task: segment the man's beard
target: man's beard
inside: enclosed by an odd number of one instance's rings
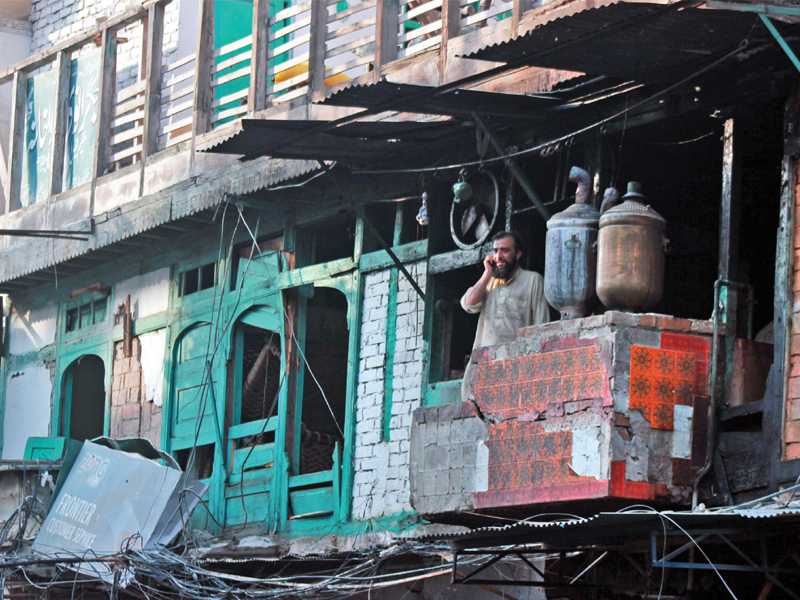
[[[505,262],[501,265],[495,261],[495,262],[492,268],[492,274],[494,278],[506,280],[517,268],[518,262],[517,257],[512,257],[509,262]]]

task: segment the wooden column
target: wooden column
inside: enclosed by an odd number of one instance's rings
[[[781,173],[780,209],[777,236],[774,305],[774,358],[765,393],[762,418],[763,441],[769,461],[769,491],[776,491],[782,482],[795,481],[800,473],[800,459],[783,460],[785,439],[784,422],[787,401],[790,397],[788,388],[789,363],[792,336],[800,333],[795,325],[793,281],[798,268],[794,238],[796,231],[798,195],[797,189],[800,166],[800,136],[797,132],[797,124],[800,120],[800,90],[788,97],[784,110],[784,154]]]
[[[142,159],[143,168],[147,158],[158,151],[158,127],[160,114],[162,73],[164,21],[165,5],[159,2],[149,7],[147,21],[147,36],[145,50],[145,108]]]
[[[95,143],[95,150],[93,174],[94,178],[100,177],[106,172],[108,165],[110,145],[110,128],[114,103],[116,78],[116,33],[112,28],[107,28],[102,32],[101,39],[102,56],[101,61],[101,70],[97,118],[98,116]],[[94,188],[97,183],[92,183]]]
[[[445,77],[448,59],[448,41],[460,35],[460,4],[459,0],[443,0],[441,12],[442,16],[442,29],[441,33],[442,37],[440,52],[440,74],[443,82],[446,78]]]
[[[48,189],[50,197],[59,194],[62,190],[66,143],[69,123],[68,115],[69,107],[70,65],[71,61],[69,52],[63,51],[58,54],[54,67],[56,71],[56,96],[54,104],[53,133],[53,144],[51,158],[50,180]]]
[[[252,50],[250,83],[248,95],[248,110],[250,114],[265,109],[267,105],[267,77],[269,30],[269,0],[254,0],[252,34]]]
[[[21,207],[20,195],[22,172],[22,158],[24,150],[24,136],[26,123],[25,112],[25,105],[27,94],[27,88],[28,76],[26,72],[18,71],[14,74],[12,93],[12,99],[10,121],[10,136],[8,148],[8,185],[6,191],[6,202],[5,213],[7,214]]]
[[[194,113],[192,155],[194,155],[194,138],[199,135],[210,130],[211,106],[213,98],[213,90],[211,86],[211,74],[213,63],[214,35],[214,0],[202,0],[200,6],[200,12],[197,39],[195,88],[193,109]]]
[[[720,209],[720,233],[719,244],[718,277],[730,281],[738,281],[738,271],[741,176],[741,124],[739,119],[731,118],[725,121],[723,143],[723,172],[722,193]],[[724,298],[723,319],[726,324],[725,353],[726,368],[722,371],[724,379],[723,393],[727,392],[732,357],[737,335],[737,311],[739,291],[733,288],[723,287],[721,291],[721,298]]]
[[[377,2],[374,66],[374,80],[379,81],[382,66],[397,59],[397,40],[399,33],[399,0],[386,0]]]
[[[309,97],[313,97],[315,93],[323,93],[325,88],[324,75],[325,43],[326,39],[328,11],[327,2],[311,2],[310,28],[308,84],[309,88]]]
[[[541,4],[540,0],[537,2],[534,0],[514,0],[513,4],[512,21],[512,37],[516,38],[519,33],[519,23],[524,13],[532,9],[536,4]]]

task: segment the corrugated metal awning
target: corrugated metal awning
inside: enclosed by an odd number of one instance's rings
[[[462,123],[450,121],[421,122],[415,121],[365,121],[353,122],[322,132],[318,131],[325,122],[301,120],[274,120],[242,119],[235,130],[225,138],[196,147],[200,151],[249,156],[267,156],[275,158],[294,158],[324,160],[369,162],[386,159],[403,152],[412,152],[418,150],[420,144],[436,142],[464,128]]]
[[[784,520],[800,521],[800,507],[781,509],[747,509],[741,510],[696,512],[684,511],[630,511],[610,513],[601,513],[592,517],[550,521],[523,520],[504,526],[493,526],[478,528],[468,532],[417,537],[417,541],[428,542],[436,540],[449,542],[454,549],[484,548],[507,545],[538,544],[557,546],[581,545],[587,543],[600,544],[621,540],[647,539],[652,532],[659,533],[675,524],[685,529],[697,531],[718,527],[748,529],[765,527],[764,520],[774,520],[776,524]]]
[[[735,50],[743,40],[754,37],[768,39],[769,35],[757,16],[743,12],[700,8],[693,2],[681,2],[666,6],[662,3],[620,1],[615,4],[585,10],[538,25],[518,38],[480,49],[464,57],[496,62],[522,62],[527,65],[646,81],[660,78],[667,72],[703,65],[720,56]]]
[[[379,81],[374,83],[344,87],[319,103],[325,105],[351,107],[360,107],[372,109],[384,106],[388,109],[400,112],[457,116],[468,116],[475,111],[487,116],[534,120],[543,118],[542,109],[550,108],[559,103],[559,97],[553,97],[519,94],[510,94],[469,89],[457,89],[439,93],[431,86],[394,83],[386,81]]]

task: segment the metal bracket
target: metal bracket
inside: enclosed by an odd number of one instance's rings
[[[800,60],[765,13],[760,13],[759,16],[761,20],[776,40],[779,45],[784,51],[796,68],[800,71]]]
[[[545,221],[549,220],[551,215],[538,196],[533,189],[531,184],[519,168],[513,157],[509,157],[505,149],[494,132],[482,116],[477,112],[473,111],[472,115],[475,120],[477,126],[489,140],[495,150],[503,159],[504,163],[514,178],[519,184]]]
[[[367,216],[361,205],[353,203],[354,209],[370,231],[376,238],[382,248],[387,252],[397,268],[399,269],[419,296],[422,301],[425,302],[425,294],[416,281],[406,268],[380,233],[371,221]]]

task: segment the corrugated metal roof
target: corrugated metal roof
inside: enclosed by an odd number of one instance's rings
[[[696,530],[720,526],[748,529],[761,526],[748,522],[753,519],[800,520],[800,508],[796,507],[781,509],[731,509],[724,511],[647,511],[641,510],[599,514],[589,518],[580,518],[545,521],[521,521],[502,526],[490,526],[478,528],[467,532],[416,537],[419,542],[448,541],[454,549],[480,548],[512,544],[541,544],[553,546],[565,546],[588,543],[601,543],[618,540],[646,539],[652,531],[659,532],[675,523],[683,528]]]
[[[484,115],[511,118],[538,119],[545,118],[541,111],[558,104],[560,98],[483,91],[470,89],[456,89],[441,93],[436,92],[436,87],[419,85],[392,83],[387,81],[379,81],[373,83],[349,86],[337,91],[319,103],[325,105],[355,107],[374,108],[383,106],[394,111],[402,112],[456,116],[469,116],[472,110]]]
[[[767,33],[756,15],[733,11],[703,9],[680,3],[670,5],[642,2],[630,3],[622,2],[586,10],[541,24],[520,37],[484,48],[465,55],[469,58],[499,62],[518,62],[525,57],[524,64],[535,66],[636,79],[641,81],[654,80],[668,71],[707,63],[719,56],[734,50],[755,31],[761,36]]]
[[[402,151],[416,151],[421,143],[435,142],[463,128],[462,123],[446,121],[427,122],[411,121],[364,121],[348,123],[325,132],[319,133],[320,121],[242,119],[237,130],[224,138],[197,148],[201,151],[250,156],[269,156],[275,158],[301,158],[306,159],[368,162],[385,159]]]

